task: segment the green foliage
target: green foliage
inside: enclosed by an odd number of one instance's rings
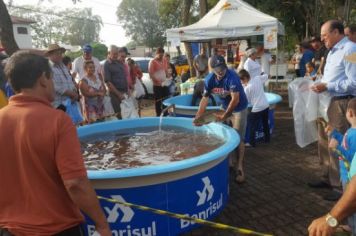
[[[165,45],[165,39],[164,34],[167,27],[164,22],[161,21],[158,12],[158,0],[123,0],[119,6],[117,11],[118,21],[122,23],[127,35],[131,36],[132,39],[138,43],[145,45],[151,48]]]
[[[130,42],[126,44],[126,47],[129,49],[133,49],[137,47],[137,45],[138,47],[137,42],[133,41],[130,41]]]
[[[87,8],[82,9],[70,8],[72,9],[58,10],[49,8],[27,5],[29,6],[15,7],[9,8],[10,14],[30,19],[36,21],[36,23],[31,25],[32,29],[32,36],[35,47],[42,48],[48,47],[48,44],[56,42],[74,45],[81,45],[99,40],[99,33],[102,25],[101,16],[93,15],[91,9]]]
[[[93,56],[94,56],[100,60],[100,61],[106,59],[108,50],[107,46],[101,43],[95,42],[91,44],[91,45],[93,49]]]

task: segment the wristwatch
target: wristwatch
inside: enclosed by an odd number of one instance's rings
[[[334,217],[329,213],[326,215],[326,219],[325,219],[327,224],[331,227],[333,228],[337,227],[339,223],[338,222],[336,218]]]

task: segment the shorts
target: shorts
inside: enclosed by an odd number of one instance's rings
[[[244,141],[245,136],[246,132],[247,120],[247,115],[248,111],[249,110],[245,109],[239,112],[233,112],[231,117],[228,120],[232,123],[232,127],[237,131],[240,137],[241,142]]]

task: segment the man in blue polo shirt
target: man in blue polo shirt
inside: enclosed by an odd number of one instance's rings
[[[203,115],[207,107],[210,94],[218,95],[222,101],[222,106],[225,111],[223,114],[216,114],[216,121],[224,121],[229,118],[232,122],[233,128],[236,129],[240,136],[240,145],[235,153],[237,157],[236,166],[236,174],[237,172],[236,181],[239,183],[243,182],[245,178],[243,169],[244,151],[245,148],[243,139],[245,135],[247,114],[247,106],[248,104],[246,96],[239,77],[235,71],[226,67],[225,59],[221,56],[217,55],[212,57],[210,61],[210,65],[213,71],[207,75],[205,79],[205,89],[203,97],[199,105],[199,109],[193,122],[196,125],[198,125],[196,121],[199,117]]]

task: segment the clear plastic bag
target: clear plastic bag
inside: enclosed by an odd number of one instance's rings
[[[139,118],[138,111],[138,105],[136,100],[134,97],[125,95],[125,99],[121,102],[120,106],[121,110],[121,115],[123,120],[124,119]]]

